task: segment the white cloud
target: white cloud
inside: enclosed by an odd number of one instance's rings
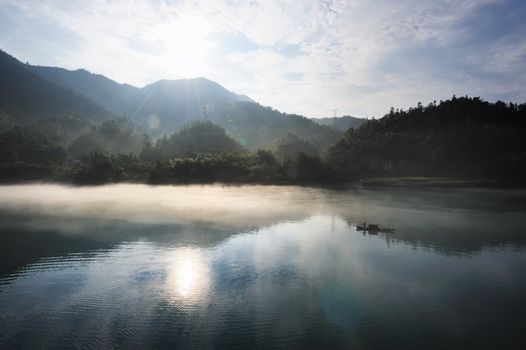
[[[256,100],[284,111],[312,116],[330,115],[333,108],[338,108],[341,113],[382,116],[392,106],[407,108],[419,101],[426,102],[459,94],[477,94],[487,98],[508,90],[511,96],[524,96],[524,77],[516,72],[524,72],[525,44],[511,36],[496,41],[495,45],[480,43],[464,49],[463,44],[472,40],[474,28],[464,23],[479,10],[498,0],[405,0],[395,1],[379,0],[287,1],[257,0],[253,1],[219,0],[149,2],[93,1],[42,1],[36,2],[0,0],[0,7],[14,8],[23,21],[58,27],[65,32],[72,33],[77,39],[76,44],[54,53],[56,63],[72,68],[82,67],[120,81],[141,85],[163,78],[206,76],[239,93],[247,94]],[[255,46],[248,49],[234,46],[222,52],[224,35],[233,35],[244,38]],[[54,37],[39,37],[28,46],[27,56],[31,56],[30,45],[47,45]],[[432,52],[445,55],[446,61],[434,56]],[[464,65],[471,65],[477,69],[466,70]],[[498,74],[505,75],[507,80],[499,79]],[[498,76],[488,79],[488,72]]]

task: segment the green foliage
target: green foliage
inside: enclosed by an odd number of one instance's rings
[[[198,182],[241,182],[250,178],[250,156],[239,154],[209,154],[207,155],[200,155],[193,157],[187,157],[174,159],[167,161],[157,161],[151,170],[148,180],[154,183],[166,183],[181,182],[185,183]]]
[[[331,179],[331,175],[327,170],[325,163],[316,155],[309,155],[299,151],[293,158],[288,158],[284,161],[283,166],[284,179],[291,182],[329,182]]]
[[[267,148],[276,143],[281,139],[287,136],[288,133],[292,133],[302,139],[310,141],[315,148],[320,151],[338,140],[343,134],[339,131],[327,126],[318,125],[310,119],[297,115],[284,114],[269,107],[264,107],[256,103],[250,102],[236,102],[220,108],[216,108],[214,113],[210,115],[211,120],[215,123],[225,128],[228,134],[233,137],[244,146],[250,150],[254,150]]]
[[[163,137],[153,142],[147,134],[139,134],[127,119],[121,118],[94,125],[78,117],[51,118],[32,125],[21,126],[14,124],[8,114],[0,115],[0,179],[4,181],[39,180],[71,181],[84,184],[95,184],[124,181],[162,183],[243,182],[276,183],[286,182],[300,183],[347,182],[363,177],[429,176],[455,178],[466,177],[523,182],[526,174],[526,106],[485,102],[477,98],[462,97],[424,107],[420,105],[407,111],[393,111],[380,120],[369,120],[357,129],[350,128],[342,138],[319,157],[317,148],[307,141],[291,133],[286,133],[276,144],[272,151],[260,149],[254,152],[249,152],[225,132],[223,128],[210,122],[194,122],[168,137]]]
[[[317,150],[313,145],[291,133],[288,133],[287,135],[277,142],[277,144],[273,147],[275,152],[278,157],[283,160],[290,158],[294,158],[300,153],[307,155],[314,156],[318,154]]]
[[[119,154],[115,155],[97,152],[95,152],[83,157],[80,164],[74,168],[73,175],[73,180],[78,183],[85,184],[95,184],[135,180],[141,180],[139,175],[145,171],[138,162],[137,157],[132,154],[127,155],[123,154]]]
[[[239,153],[244,151],[243,147],[232,138],[226,134],[223,128],[210,122],[194,122],[180,130],[169,137],[163,137],[156,141],[154,146],[148,145],[141,153],[142,158],[148,160],[162,160],[174,158],[194,156],[202,154]]]
[[[483,101],[478,98],[455,98],[425,107],[420,104],[406,111],[393,111],[380,120],[370,120],[357,129],[350,129],[340,141],[330,148],[326,157],[334,172],[341,178],[351,178],[357,176],[440,176],[521,179],[526,175],[526,141],[523,136],[526,130],[526,110],[525,105],[506,104],[502,102],[490,103]]]
[[[363,118],[358,118],[350,116],[341,116],[343,117],[319,118],[314,118],[311,120],[320,125],[328,126],[342,132],[345,132],[351,128],[357,128],[367,121]]]
[[[116,118],[118,119],[108,120],[97,126],[93,126],[87,131],[78,136],[70,145],[69,150],[73,156],[77,157],[83,155],[95,152],[122,153],[139,153],[142,149],[144,145],[144,137],[135,132],[133,124],[127,118]]]
[[[5,180],[27,180],[48,179],[53,178],[61,164],[67,160],[67,153],[65,148],[46,135],[29,126],[16,126],[8,125],[0,130],[0,179]]]
[[[4,111],[0,110],[0,132],[3,132],[11,129],[15,124],[9,114]]]
[[[61,162],[66,160],[67,156],[66,149],[44,134],[38,132],[33,128],[25,126],[16,126],[0,133],[0,162],[4,163],[17,162],[21,161],[38,164],[53,162]]]
[[[282,166],[280,162],[272,152],[264,150],[257,150],[252,161],[251,172],[254,180],[258,180],[264,182],[271,182],[279,180],[282,178],[283,171]]]
[[[33,124],[35,129],[51,138],[52,139],[64,145],[69,144],[75,139],[85,132],[89,131],[91,126],[93,126],[92,122],[78,115],[71,115],[73,116],[46,118]]]

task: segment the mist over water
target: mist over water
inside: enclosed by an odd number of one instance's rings
[[[524,271],[526,260],[526,193],[519,191],[307,188],[290,186],[156,186],[121,184],[96,187],[73,187],[45,184],[0,186],[0,347],[45,348],[63,347],[194,348],[384,348],[388,347],[425,348],[510,348],[526,339],[523,333],[526,308],[523,298],[526,282]],[[371,235],[356,231],[356,224],[365,222],[394,227],[396,233]]]

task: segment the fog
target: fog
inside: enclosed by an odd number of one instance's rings
[[[109,185],[96,187],[73,187],[51,184],[0,186],[0,210],[13,213],[59,217],[65,219],[115,220],[143,224],[189,224],[203,226],[219,226],[226,229],[239,230],[244,228],[265,226],[281,220],[292,220],[302,218],[315,212],[323,210],[323,193],[308,188],[269,186],[218,186],[214,185],[172,186],[155,186],[128,184]]]
[[[233,234],[255,231],[282,222],[305,220],[314,215],[330,216],[343,219],[350,226],[366,221],[396,228],[396,233],[391,239],[447,250],[476,250],[487,244],[523,243],[525,238],[521,228],[525,226],[526,197],[523,191],[464,190],[430,190],[342,188],[321,188],[290,186],[225,186],[219,185],[155,186],[132,184],[124,184],[87,187],[74,187],[52,184],[0,185],[0,229],[20,229],[35,232],[46,231],[70,236],[81,235],[90,239],[119,241],[125,239],[174,240],[197,244],[214,244]]]
[[[23,340],[31,344],[62,344],[66,341],[98,347],[116,343],[121,334],[134,334],[132,347],[147,348],[165,334],[171,348],[185,347],[181,340],[207,347],[227,347],[240,339],[241,348],[252,347],[250,341],[267,336],[290,347],[291,342],[317,332],[327,339],[313,348],[331,347],[329,341],[338,338],[353,344],[354,330],[366,327],[379,330],[365,337],[372,345],[389,331],[391,340],[382,345],[404,347],[400,336],[409,334],[428,343],[430,334],[445,334],[443,346],[461,329],[476,341],[479,334],[494,338],[495,330],[502,329],[501,339],[511,331],[520,335],[520,309],[524,286],[524,195],[519,192],[476,190],[431,190],[340,188],[313,188],[286,186],[169,186],[117,185],[94,187],[71,187],[45,184],[0,186],[0,306],[2,310],[0,339],[16,339],[30,327],[32,333]],[[354,224],[365,221],[396,227],[393,234],[368,235],[356,230]],[[457,315],[453,332],[448,334],[451,315]],[[309,348],[307,342],[297,348]],[[267,348],[281,347],[272,343]]]

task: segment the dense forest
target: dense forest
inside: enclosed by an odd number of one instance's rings
[[[335,129],[340,131],[345,132],[351,127],[356,128],[362,125],[367,119],[348,116],[340,116],[342,117],[318,118],[311,119],[316,123],[320,125],[328,126]]]
[[[327,161],[340,176],[344,179],[350,176],[439,176],[501,179],[521,183],[526,176],[526,105],[507,104],[503,102],[489,103],[478,98],[458,97],[454,96],[451,100],[435,102],[424,107],[420,104],[406,111],[394,110],[379,120],[370,120],[360,127],[346,132],[345,136],[328,150]]]
[[[488,179],[522,183],[526,175],[526,105],[507,104],[503,102],[490,103],[477,98],[454,98],[425,106],[419,105],[406,111],[393,109],[384,118],[368,120],[356,128],[351,128],[334,144],[320,148],[315,139],[304,139],[290,132],[265,149],[249,150],[220,126],[208,121],[193,121],[172,134],[155,138],[123,117],[97,122],[78,116],[42,119],[30,124],[18,124],[5,111],[0,114],[0,178],[4,181],[46,180],[90,184],[126,181],[156,183],[231,182],[279,183],[346,182],[372,177],[415,176]]]

